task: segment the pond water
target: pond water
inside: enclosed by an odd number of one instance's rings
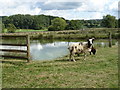
[[[38,42],[34,43],[36,42],[32,42],[30,47],[31,53],[31,58],[34,60],[51,60],[56,58],[61,57],[68,54],[68,50],[67,49],[68,45],[67,42],[58,42],[50,43],[42,44]]]
[[[81,42],[81,40],[71,41],[67,42],[69,41],[57,41],[53,40],[55,41],[47,40],[41,40],[43,41],[39,40],[31,40],[30,45],[30,51],[31,59],[34,60],[52,60],[57,58],[62,57],[69,54],[68,48],[67,50],[69,44],[73,43],[77,43]],[[108,40],[95,40],[94,42],[94,46],[97,47],[108,47]],[[25,50],[28,48],[24,47],[20,47],[16,46],[17,47],[13,46],[15,47],[11,46],[4,46],[0,47],[0,48],[5,49],[14,49]],[[117,40],[112,40],[112,44],[115,45],[119,44],[118,43]]]

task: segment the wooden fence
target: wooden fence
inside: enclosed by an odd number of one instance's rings
[[[14,43],[4,43],[4,42],[0,44],[3,46],[16,46],[23,47],[23,46],[27,48],[27,50],[23,50],[13,49],[7,49],[5,48],[6,49],[2,49],[4,48],[0,49],[0,51],[5,52],[12,53],[10,52],[14,53],[12,52],[17,53],[24,53],[25,55],[26,56],[22,56],[8,55],[4,55],[6,54],[0,55],[0,56],[6,58],[11,58],[22,59],[26,59],[29,63],[30,59],[30,39],[29,35],[2,35],[2,38],[5,38],[10,39],[11,37],[14,38],[22,38],[20,37],[24,38],[26,43],[24,44],[16,43],[12,44]]]

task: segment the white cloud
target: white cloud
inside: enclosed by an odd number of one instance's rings
[[[44,0],[46,4],[54,2],[82,2],[86,0]]]
[[[35,15],[40,14],[38,13],[42,10],[41,9],[36,7],[32,9],[30,8],[35,4],[25,1],[26,2],[22,1],[21,2],[16,0],[17,1],[13,0],[6,0],[5,2],[1,1],[0,0],[1,6],[0,4],[0,9],[1,13],[0,11],[0,16],[8,15],[6,16],[10,15],[17,14],[30,14]]]
[[[113,11],[118,11],[118,1],[114,1],[113,3],[109,5],[109,9]]]
[[[18,14],[30,14],[34,15],[43,14],[57,16],[63,17],[67,19],[95,19],[99,18],[98,19],[102,18],[103,15],[110,14],[116,16],[118,15],[114,12],[117,12],[118,8],[118,1],[120,0],[0,0],[0,16]],[[79,6],[75,6],[74,7],[75,3],[74,4],[73,6],[71,5],[66,6],[68,5],[66,4],[70,4],[71,3],[64,4],[62,3],[62,8],[60,5],[60,9],[55,9],[55,6],[50,9],[51,10],[45,10],[41,8],[43,7],[36,6],[36,3],[40,3],[38,2],[43,2],[43,5],[47,5],[47,6],[51,4],[52,7],[52,3],[56,2],[77,2],[82,3],[79,5],[77,4]],[[56,7],[58,6],[56,3]],[[68,6],[70,7],[68,9]]]
[[[97,11],[103,11],[105,8],[108,0],[88,0],[90,1],[87,0],[81,3],[83,4],[79,7],[75,9],[78,11],[94,11],[92,12]]]
[[[76,8],[75,11],[83,11],[87,10],[88,6],[84,3],[82,3],[81,7]]]
[[[100,12],[96,12],[92,14],[90,18],[90,19],[94,19],[92,18],[97,19],[102,19],[105,14]]]
[[[57,16],[66,18],[67,19],[71,19],[69,18],[71,15],[71,10],[43,10],[39,13],[42,14],[54,16]]]

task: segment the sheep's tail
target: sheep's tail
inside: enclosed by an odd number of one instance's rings
[[[74,47],[72,46],[73,47],[69,47],[67,48],[71,51],[73,51]]]
[[[83,45],[83,43],[81,42],[79,42],[79,45]]]

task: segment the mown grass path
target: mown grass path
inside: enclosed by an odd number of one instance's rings
[[[33,61],[29,63],[28,63],[21,61],[8,61],[8,60],[3,62],[2,82],[3,84],[2,83],[3,88],[117,88],[118,86],[118,48],[117,46],[113,46],[112,48],[107,47],[105,48],[97,48],[97,53],[94,57],[94,55],[88,55],[86,59],[87,60],[81,60],[83,59],[82,55],[81,57],[76,57],[77,62],[67,61],[68,60],[68,56],[64,57],[65,58],[60,58],[56,60],[48,61]]]

